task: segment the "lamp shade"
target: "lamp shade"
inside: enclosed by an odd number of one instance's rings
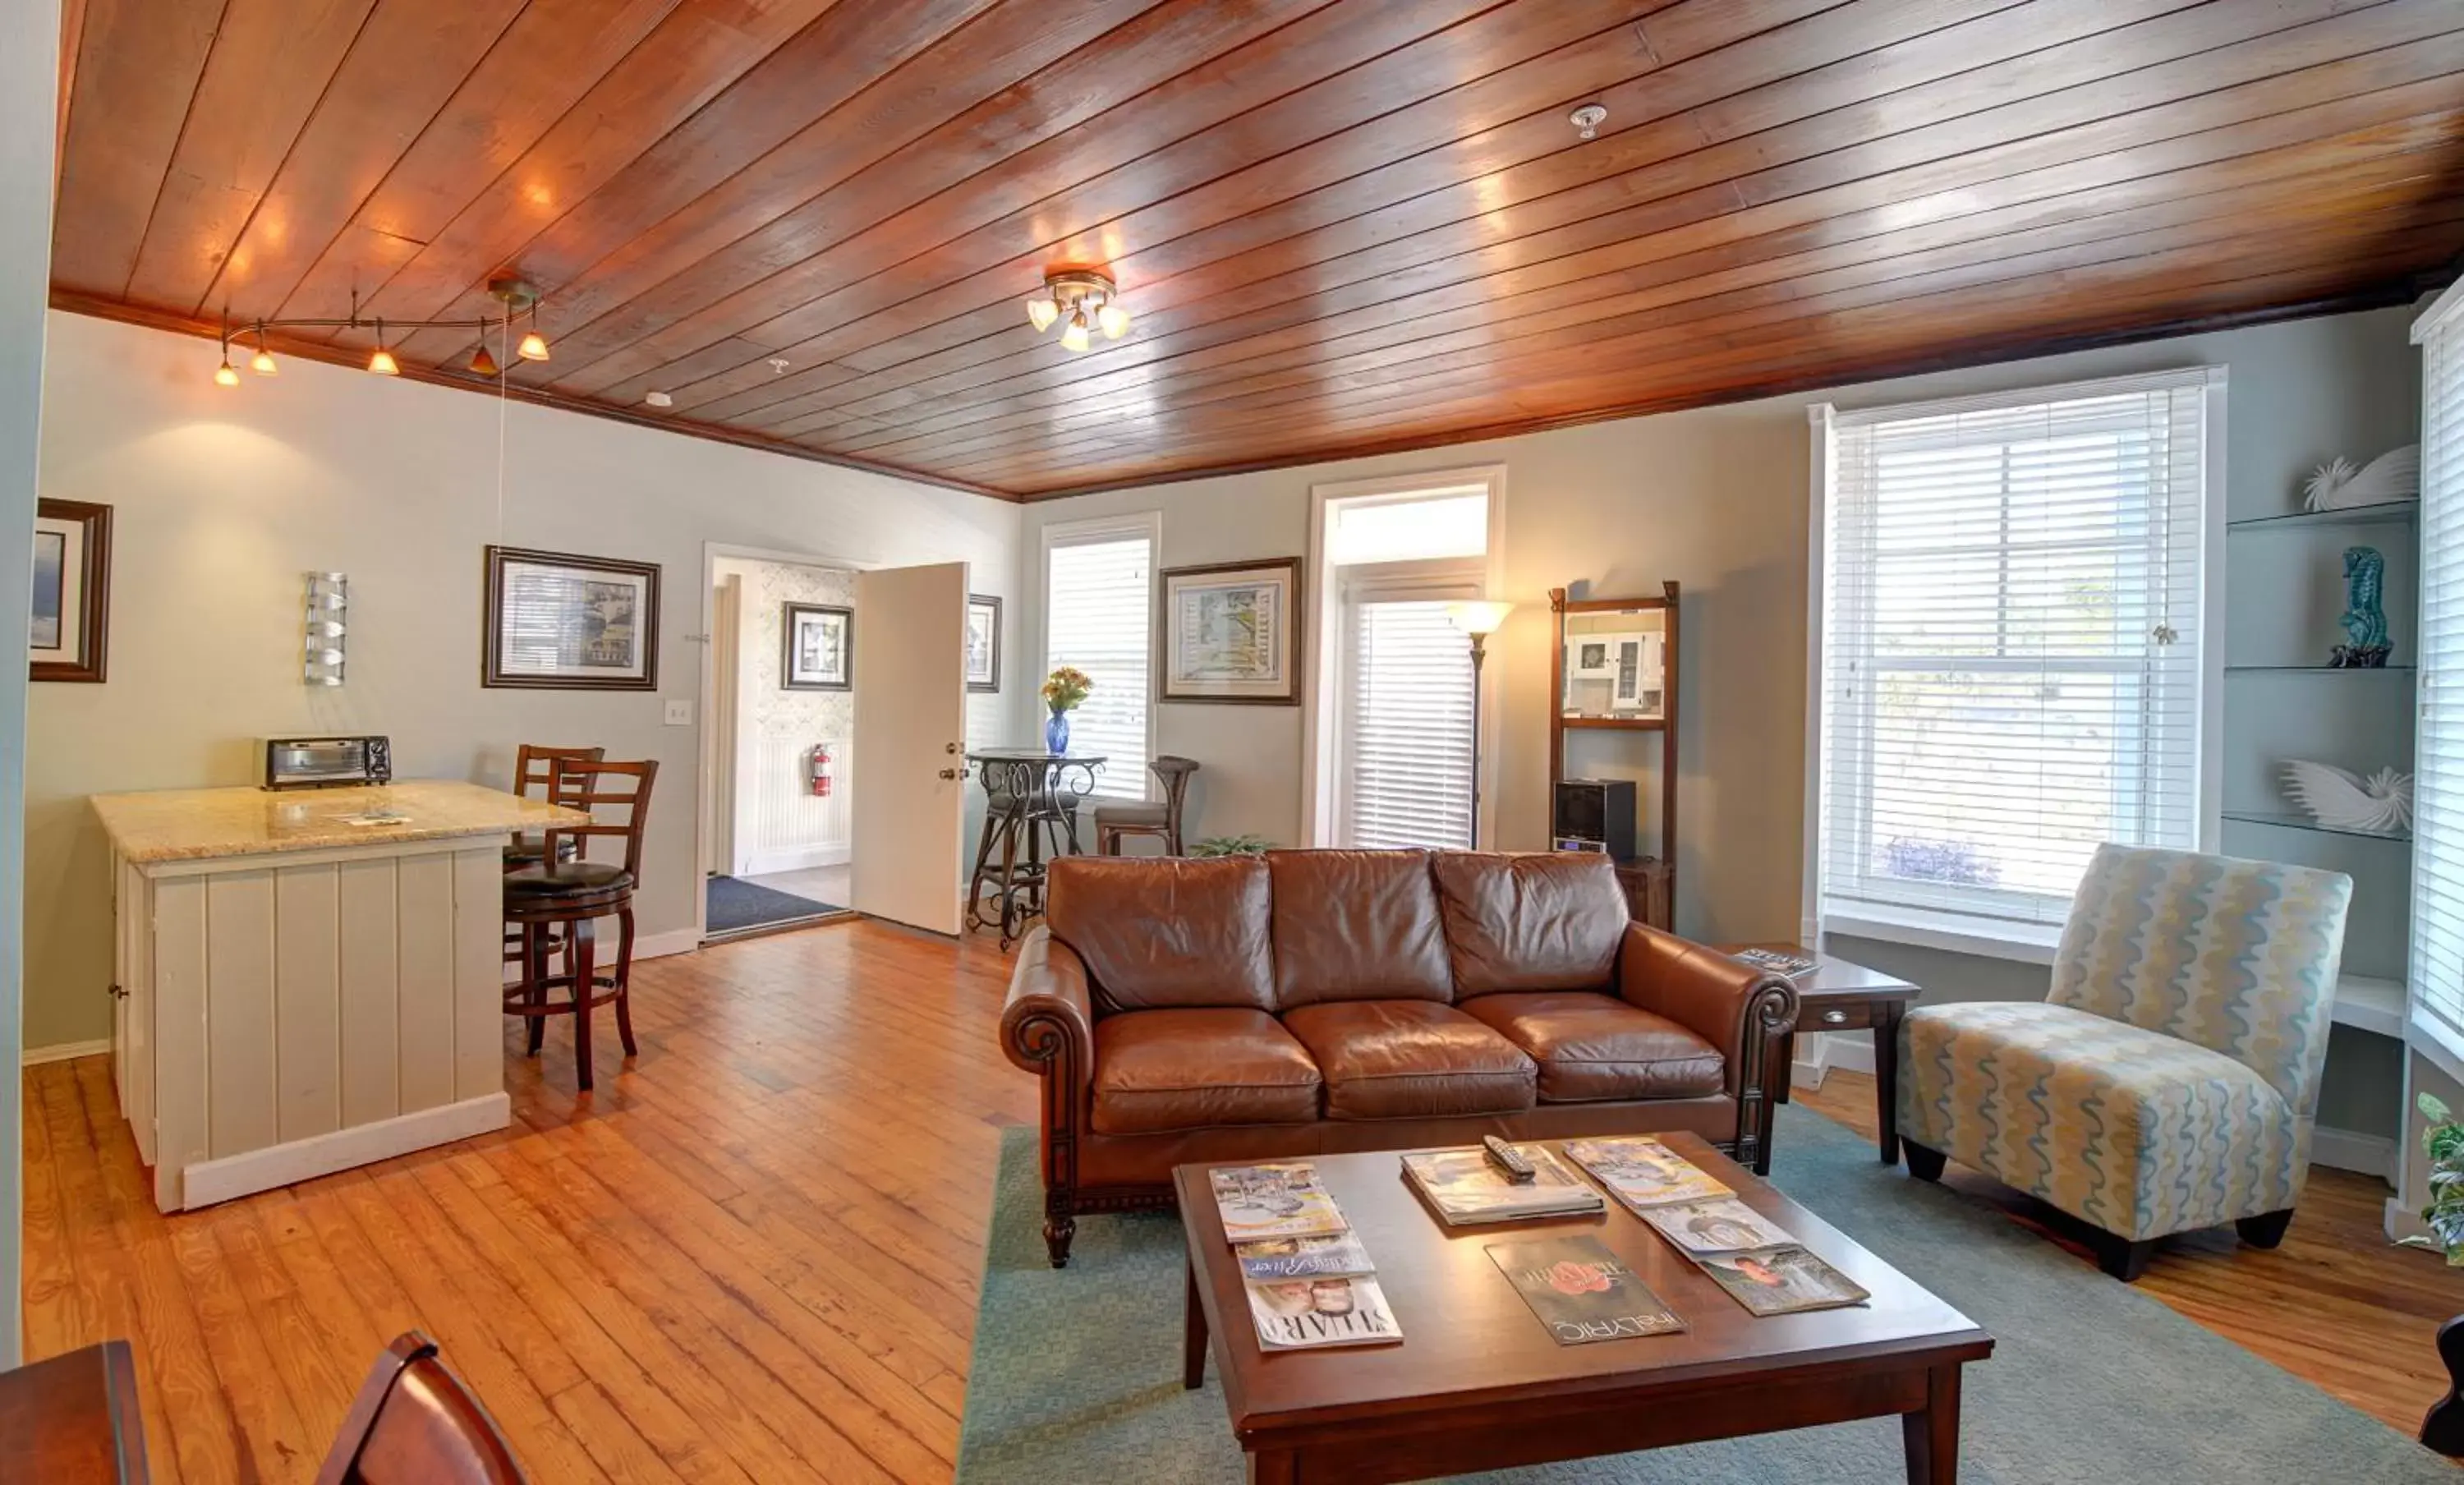
[[[1048,328],[1058,317],[1058,308],[1052,298],[1047,294],[1029,299],[1026,304],[1026,311],[1031,323],[1040,332]]]
[[[1447,616],[1459,630],[1467,635],[1485,636],[1497,631],[1513,606],[1508,602],[1485,601],[1455,601],[1447,606]]]

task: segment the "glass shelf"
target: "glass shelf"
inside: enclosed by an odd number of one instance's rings
[[[2382,502],[2335,510],[2295,512],[2281,515],[2228,521],[2227,530],[2287,529],[2327,525],[2410,522],[2417,519],[2418,499]]]
[[[2320,664],[2293,665],[2229,665],[2224,668],[2227,674],[2250,673],[2299,674],[2312,673],[2341,675],[2410,674],[2417,668],[2411,664],[2393,664],[2377,667],[2336,667]]]
[[[2305,815],[2252,810],[2226,809],[2221,812],[2221,818],[2227,821],[2277,828],[2403,843],[2412,839],[2409,831],[2381,831],[2325,826]]]

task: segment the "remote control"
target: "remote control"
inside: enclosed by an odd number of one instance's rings
[[[1527,1184],[1536,1180],[1536,1168],[1529,1159],[1506,1141],[1493,1135],[1484,1137],[1485,1151],[1489,1162],[1502,1169],[1512,1184]]]

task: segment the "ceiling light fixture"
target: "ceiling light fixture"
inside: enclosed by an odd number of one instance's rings
[[[1119,301],[1116,283],[1109,273],[1096,268],[1067,267],[1046,272],[1044,292],[1025,302],[1026,316],[1039,333],[1058,322],[1066,321],[1060,344],[1067,349],[1077,353],[1089,349],[1090,318],[1107,339],[1118,339],[1130,329],[1130,313]]]
[[[653,408],[665,409],[672,406],[673,400],[671,394],[661,390],[650,390],[646,393],[645,400],[648,405]]]
[[[1597,103],[1588,103],[1575,108],[1569,116],[1569,122],[1577,129],[1580,140],[1591,141],[1596,137],[1598,127],[1609,117],[1605,107]]]
[[[538,329],[539,290],[527,281],[513,275],[497,275],[487,281],[487,292],[504,305],[499,315],[482,319],[461,318],[390,321],[393,337],[387,335],[388,321],[362,318],[357,293],[352,296],[349,314],[342,318],[292,318],[254,321],[255,350],[249,363],[252,370],[263,378],[278,375],[278,366],[267,344],[268,330],[372,330],[376,343],[365,368],[378,375],[400,375],[402,368],[392,347],[401,333],[432,330],[459,331],[476,336],[479,344],[467,364],[468,374],[485,380],[501,380],[506,368],[485,343],[489,332],[501,329],[509,339],[514,315],[527,311],[530,325],[514,353],[524,361],[544,362],[551,358],[547,340]],[[217,386],[236,387],[239,376],[229,361],[231,339],[231,322],[227,313],[220,337],[224,357],[213,377]]]

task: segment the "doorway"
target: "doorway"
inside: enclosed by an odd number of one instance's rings
[[[854,570],[823,562],[729,555],[712,557],[708,764],[704,804],[704,942],[719,942],[851,918],[853,751],[855,693],[853,643],[857,599]]]

